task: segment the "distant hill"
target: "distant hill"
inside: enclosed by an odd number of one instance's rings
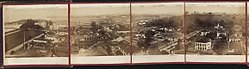
[[[240,16],[242,15],[228,14],[221,15],[207,14],[190,14],[186,15],[186,21],[184,26],[187,28],[186,31],[186,33],[189,33],[194,31],[198,29],[205,28],[212,28],[218,24],[218,23],[224,27],[224,29],[225,27],[227,31],[230,31],[234,25],[239,25],[243,28],[246,28],[244,27],[243,27],[245,23],[242,21],[244,21],[243,17]]]
[[[39,23],[40,22],[45,22],[50,20],[40,19],[24,19],[20,20],[11,22],[5,22],[5,25],[9,25],[18,24],[23,24],[29,20],[33,20]]]

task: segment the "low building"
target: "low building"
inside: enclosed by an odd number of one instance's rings
[[[184,34],[177,32],[173,32],[175,33],[172,33],[166,36],[165,38],[170,41],[178,41],[179,39],[183,39],[184,38]]]
[[[102,36],[94,36],[96,35],[92,36],[88,36],[86,35],[82,38],[84,39],[80,39],[84,41],[87,40],[92,41],[99,40],[103,40],[108,39],[108,37]]]
[[[240,42],[241,40],[242,35],[234,34],[230,36],[229,37],[228,41],[231,42]]]
[[[202,30],[200,36],[205,36],[209,33],[211,32],[206,29],[204,30]]]
[[[195,49],[198,50],[206,51],[212,49],[211,39],[210,38],[202,37],[200,39],[195,42]]]

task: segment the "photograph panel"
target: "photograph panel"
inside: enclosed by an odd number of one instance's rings
[[[194,62],[244,62],[245,60],[246,47],[245,44],[246,39],[245,38],[246,29],[245,22],[245,3],[243,2],[237,2],[233,3],[227,2],[219,2],[217,3],[207,2],[205,3],[186,3],[186,12],[185,10],[186,18],[185,26],[186,30],[185,29],[186,36],[186,40],[185,44],[187,48],[187,61]],[[202,59],[195,59],[197,58],[204,58]]]
[[[183,62],[184,60],[184,51],[185,53],[184,46],[184,32],[183,28],[184,8],[184,3],[178,2],[170,2],[168,3],[132,3],[131,5],[132,25],[132,54],[133,58],[132,58],[134,63],[149,62]]]
[[[248,4],[249,2],[247,2],[247,8],[246,6],[247,10],[247,15],[246,13],[247,17],[247,21],[246,19],[247,23],[246,21],[247,25],[246,23],[247,27],[247,32],[244,34],[247,38],[247,45],[246,43],[247,47],[247,54],[248,56],[249,52],[248,49],[249,51],[248,47],[249,49],[248,44],[248,30],[249,32],[248,25],[249,25],[248,23],[249,17],[248,19],[249,14],[248,13],[249,9],[248,11],[249,7]],[[247,60],[249,59],[247,56]],[[248,62],[249,61],[247,61],[247,62]]]
[[[54,4],[52,5],[4,5],[3,8],[3,35],[4,40],[3,44],[4,48],[4,65],[13,65],[38,64],[68,64],[68,11],[67,4]],[[44,60],[39,60],[42,59]]]
[[[71,56],[72,64],[97,64],[108,63],[106,64],[113,63],[129,63],[130,61],[130,47],[131,43],[130,22],[130,4],[128,3],[120,3],[114,4],[71,4],[70,26]],[[101,60],[108,60],[108,62],[104,61]],[[97,58],[99,59],[94,59],[92,58]],[[115,59],[119,59],[120,60],[115,60]],[[103,57],[102,58],[98,58],[99,57]]]

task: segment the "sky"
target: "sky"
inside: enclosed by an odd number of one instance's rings
[[[196,11],[200,13],[207,12],[224,12],[228,14],[244,14],[245,12],[245,3],[243,2],[241,3],[186,3],[186,11],[191,12],[189,13],[194,13],[192,12]]]
[[[3,6],[4,10],[4,21],[7,22],[15,21],[23,19],[30,19],[28,18],[37,19],[52,19],[48,17],[59,16],[64,16],[66,17],[68,15],[67,4],[52,4],[48,5],[5,5]],[[92,3],[94,4],[71,4],[71,16],[82,16],[101,15],[117,15],[130,14],[130,4],[128,3],[105,4],[96,4]],[[131,7],[132,14],[137,15],[158,15],[162,14],[175,15],[183,15],[184,9],[184,3],[178,2],[174,2],[170,3],[132,3]],[[204,12],[225,12],[229,14],[245,13],[244,12],[244,5],[245,3],[223,3],[215,2],[217,3],[212,3],[208,2],[210,3],[186,3],[186,11],[191,12],[192,12],[196,11],[201,13]]]
[[[121,15],[125,14],[129,15],[130,13],[130,5],[129,3],[127,4],[71,4],[71,14],[70,12],[71,16],[88,16],[95,15],[93,16],[104,15]]]
[[[61,5],[57,4],[56,5],[52,4],[54,5],[5,5],[3,6],[4,10],[4,22],[10,22],[19,20],[24,19],[31,19],[29,18],[36,19],[52,19],[48,17],[61,16],[68,16],[68,13],[67,4],[62,4],[64,5],[60,4]]]
[[[184,3],[180,3],[181,2],[177,3],[133,3],[132,6],[132,14],[139,15],[158,15],[162,14],[173,15],[183,15],[184,13]]]
[[[126,14],[130,14],[130,4],[128,3],[126,4],[71,4],[71,15],[74,16],[82,16],[99,15],[115,15],[120,14],[118,15]],[[184,7],[182,6],[185,4],[181,3],[133,3],[132,2],[131,7],[132,14],[139,15],[152,15],[165,14],[182,15],[184,11],[183,12]]]

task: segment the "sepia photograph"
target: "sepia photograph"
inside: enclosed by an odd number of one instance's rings
[[[68,65],[69,63],[73,65],[88,64],[118,64],[141,63],[179,62],[245,62],[249,53],[246,49],[249,49],[247,46],[248,30],[246,16],[246,8],[249,9],[244,2],[175,2],[141,3],[87,3],[57,4],[10,5],[3,5],[3,59],[4,65],[33,65],[51,64]]]
[[[247,21],[246,19],[247,23],[246,21],[247,25],[246,23],[247,27],[247,31],[245,35],[247,36],[244,38],[247,39],[247,45],[246,43],[247,47],[246,46],[247,49],[247,55],[248,56],[249,52],[248,49],[249,51],[248,42],[249,42],[248,39],[249,38],[248,33],[249,29],[248,28],[249,23],[248,25],[249,17],[248,19],[249,13],[248,15],[249,8],[248,4],[247,6],[246,9],[247,7],[247,12],[246,17],[247,15]],[[247,59],[248,60],[249,58],[247,57]],[[246,3],[249,4],[249,2]],[[247,61],[248,63],[249,61]],[[246,37],[247,37],[248,38],[246,38]]]
[[[131,5],[132,25],[132,53],[134,62],[156,62],[161,61],[159,62],[168,61],[183,61],[185,49],[184,48],[184,31],[183,27],[184,9],[184,3],[170,2],[172,3],[132,3]],[[161,56],[163,55],[168,55],[166,56]]]
[[[130,58],[129,58],[131,50],[130,49],[131,42],[130,19],[130,4],[120,3],[121,4],[116,3],[118,4],[71,4],[70,23],[70,42],[72,62],[74,64],[80,63],[81,64],[85,64],[105,63],[118,62],[122,62],[126,63],[129,62]],[[115,60],[115,59],[119,59],[120,60]]]
[[[67,4],[55,4],[51,5],[4,5],[3,8],[3,24],[4,52],[4,64],[8,64],[12,65],[19,64],[56,64],[67,64],[68,62],[68,11]]]
[[[246,30],[245,21],[245,3],[243,2],[236,2],[234,3],[224,2],[222,3],[186,3],[186,9],[185,13],[186,17],[185,28],[186,28],[185,32],[186,34],[185,36],[186,40],[185,44],[187,48],[187,61],[199,61],[206,61],[210,62],[214,61],[235,62],[243,62],[245,57],[246,51],[245,41],[246,33],[245,28]],[[196,58],[200,57],[198,58],[202,57],[206,59],[194,59]],[[230,56],[229,59],[225,57]]]

